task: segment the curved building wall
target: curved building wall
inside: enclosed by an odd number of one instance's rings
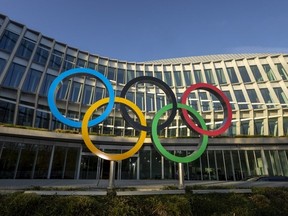
[[[179,99],[184,91],[192,84],[201,82],[213,84],[222,90],[230,100],[233,110],[233,124],[218,141],[210,141],[211,145],[196,166],[189,164],[185,165],[187,172],[194,173],[187,179],[240,179],[249,175],[262,174],[277,174],[288,175],[286,148],[287,141],[280,145],[270,145],[271,149],[262,146],[257,149],[250,149],[249,142],[245,141],[245,149],[238,147],[240,141],[225,141],[225,137],[262,137],[269,136],[276,137],[288,136],[288,54],[241,54],[205,56],[169,59],[144,62],[129,62],[107,58],[85,52],[54,40],[11,20],[4,15],[0,15],[0,122],[5,124],[20,125],[27,127],[46,129],[52,131],[63,129],[75,130],[59,123],[51,114],[47,104],[47,92],[51,83],[58,74],[69,69],[81,67],[94,69],[102,73],[110,80],[117,96],[128,81],[142,75],[157,77],[168,84]],[[85,76],[76,76],[64,81],[57,94],[57,106],[65,116],[77,120],[81,119],[89,106],[94,102],[106,96],[106,91],[102,84],[93,77]],[[65,178],[65,171],[70,153],[77,162],[71,169],[72,175],[66,175],[70,178],[82,178],[81,170],[90,159],[96,166],[88,168],[87,175],[99,177],[103,161],[92,157],[82,143],[75,144],[75,149],[68,148],[64,138],[59,145],[51,145],[47,142],[47,151],[51,152],[44,176],[49,178],[53,175],[54,159],[59,156],[60,169],[54,173],[56,178]],[[150,146],[146,146],[133,158],[120,163],[118,176],[128,178],[175,178],[176,168],[162,157]],[[127,98],[137,104],[144,113],[149,124],[157,111],[167,103],[167,98],[163,91],[151,84],[143,83],[131,88],[127,94]],[[210,129],[215,129],[221,125],[223,118],[223,110],[218,100],[212,95],[205,91],[194,91],[189,98],[189,104],[201,113]],[[122,136],[128,147],[123,146],[123,151],[132,145],[128,137],[133,137],[139,134],[124,121],[117,107],[103,123],[91,128],[91,133],[102,135]],[[24,153],[20,151],[19,142],[13,142],[13,132],[9,131],[6,140],[2,139],[0,171],[4,173],[3,156],[8,147],[15,152],[14,165],[7,170],[8,178],[38,178],[35,174],[39,157],[34,156],[34,161],[30,161],[30,170],[28,174],[23,176],[17,174]],[[198,136],[190,131],[177,115],[171,125],[161,132],[163,137],[169,137],[175,142],[172,138]],[[189,154],[188,145],[190,141],[183,141],[182,150],[175,145],[169,148],[177,154]],[[40,154],[42,150],[36,146],[34,140],[32,145],[28,144],[24,149]],[[113,150],[117,149],[113,143],[107,143],[103,148]],[[254,164],[250,166],[246,161],[253,158]],[[225,165],[226,157],[232,162]],[[101,109],[94,114],[101,115]],[[251,144],[257,141],[250,138]],[[220,144],[230,143],[228,147]],[[265,138],[258,144],[265,143]],[[214,173],[209,172],[213,166]],[[218,157],[223,159],[217,163]],[[272,152],[273,147],[278,153]],[[164,121],[168,116],[162,116]],[[89,157],[85,163],[84,157]],[[28,135],[24,139],[30,139]]]

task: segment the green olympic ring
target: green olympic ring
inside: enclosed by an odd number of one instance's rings
[[[173,108],[173,104],[169,104],[162,108],[158,111],[153,119],[152,124],[151,137],[154,144],[154,145],[160,154],[161,154],[168,159],[175,162],[182,163],[186,163],[191,162],[199,158],[203,153],[207,147],[208,141],[208,136],[203,134],[201,135],[200,142],[201,144],[198,145],[198,149],[191,154],[185,157],[180,157],[172,154],[165,149],[161,143],[158,135],[158,131],[157,129],[160,118],[165,112]],[[207,127],[204,120],[196,110],[184,104],[178,103],[177,104],[177,108],[186,109],[194,117],[196,117],[203,130],[207,130]]]

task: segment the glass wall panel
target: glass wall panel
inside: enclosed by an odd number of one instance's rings
[[[238,149],[237,151],[235,150],[231,150],[232,158],[234,167],[235,179],[237,181],[241,180],[242,179],[242,175],[241,166],[238,154]]]
[[[21,65],[14,63],[13,62],[9,69],[3,82],[3,85],[8,87],[17,88],[19,87],[19,84],[22,78],[26,68],[24,68],[26,67]]]
[[[50,178],[53,179],[60,179],[64,177],[63,175],[65,170],[64,171],[66,156],[67,158],[67,149],[66,147],[56,146],[55,149],[53,159],[51,174]]]
[[[269,104],[267,106],[268,108],[272,108],[276,105],[270,103],[274,103],[270,94],[269,90],[267,88],[263,88],[261,89],[260,90],[265,102],[265,103]]]
[[[263,65],[262,65],[265,72],[269,80],[269,81],[273,81],[276,80],[274,73],[269,64],[265,64]]]
[[[264,135],[264,123],[263,119],[258,119],[254,120],[254,135]]]
[[[227,180],[229,180],[233,181],[234,179],[234,170],[233,170],[231,158],[230,151],[226,150],[228,151],[223,151],[224,157],[225,159],[224,160],[226,168]]]
[[[21,179],[29,179],[33,177],[33,167],[36,155],[37,147],[37,146],[29,144],[22,144],[21,147],[21,154],[17,171],[16,178]]]
[[[135,71],[131,70],[127,70],[127,82],[135,78]]]
[[[65,59],[63,66],[63,71],[65,71],[71,69],[75,67],[75,61],[76,57],[66,54]]]
[[[3,71],[6,64],[6,60],[1,58],[0,59],[0,76]]]
[[[153,93],[146,93],[146,110],[147,112],[151,111],[155,111],[154,99],[154,95],[156,94]]]
[[[254,77],[257,83],[258,82],[262,82],[263,81],[263,77],[260,72],[257,66],[258,65],[250,65],[250,67],[254,76]]]
[[[287,107],[288,105],[288,99],[283,90],[281,87],[275,87],[273,88],[276,95],[278,99],[281,104],[282,107]]]
[[[216,150],[215,153],[216,153],[217,167],[218,179],[221,180],[227,180],[226,176],[226,172],[225,165],[223,159],[223,157],[222,150]]]
[[[208,98],[206,92],[199,92],[199,96],[201,105],[202,111],[209,111],[211,109],[210,106],[210,101],[209,103]]]
[[[20,36],[7,30],[6,29],[3,35],[2,33],[2,36],[0,40],[0,49],[2,49],[10,53],[11,53],[19,37]]]
[[[284,176],[288,176],[288,165],[287,156],[285,150],[280,150],[278,151],[281,164],[283,173]]]
[[[248,74],[247,70],[245,66],[242,66],[238,67],[240,74],[244,83],[249,82],[251,82],[251,80]]]
[[[278,119],[274,118],[269,118],[268,121],[269,131],[269,135],[272,136],[278,136]]]
[[[138,157],[131,157],[127,159],[121,161],[121,179],[137,179],[137,161]]]
[[[279,64],[276,64],[278,71],[283,80],[288,80],[288,75],[285,69],[284,68],[281,63],[277,63]]]
[[[152,149],[151,151],[152,155],[152,179],[161,179],[161,156],[156,150]]]
[[[18,114],[17,119],[17,124],[20,125],[28,126],[32,126],[32,122],[33,118],[34,109],[21,106],[19,106]]]
[[[98,71],[104,75],[106,74],[106,67],[102,65],[98,65]]]
[[[18,159],[20,152],[20,148],[18,144],[19,143],[15,143],[5,142],[0,160],[0,179],[13,179],[14,177],[16,167]]]
[[[136,92],[136,104],[141,110],[145,110],[145,107],[144,104],[145,106],[144,101],[144,93],[140,92]]]
[[[87,104],[91,104],[91,101],[93,97],[92,87],[93,86],[89,85],[86,84],[84,88],[84,92],[82,100],[82,104],[89,105]]]
[[[33,42],[25,38],[23,39],[22,40],[20,46],[19,46],[17,51],[16,54],[18,56],[26,59],[30,59],[31,56],[35,46],[35,42]]]
[[[81,159],[80,176],[79,178],[82,179],[96,179],[97,175],[97,169],[98,161],[98,157],[94,156],[82,155]]]
[[[250,175],[253,176],[257,176],[258,174],[257,170],[257,166],[256,161],[254,155],[254,151],[250,150],[247,151],[248,163],[249,161]]]
[[[207,151],[205,151],[201,156],[202,172],[203,176],[203,180],[210,180],[210,167],[208,165]]]
[[[192,80],[191,71],[186,70],[186,71],[183,72],[185,81],[186,82],[186,86],[189,86],[193,84]]]
[[[58,71],[60,69],[62,61],[63,61],[63,53],[54,49],[51,56],[49,64],[49,67]]]
[[[260,102],[260,101],[257,95],[255,90],[253,89],[247,89],[247,91],[250,101],[252,104],[253,109],[259,109],[263,108],[263,105],[259,104]]]
[[[78,102],[80,101],[80,97],[82,88],[82,84],[74,81],[72,85],[72,88],[70,94],[70,101],[74,102]]]
[[[239,150],[240,163],[241,165],[242,171],[242,175],[243,179],[246,179],[249,175],[248,171],[247,162],[246,164],[247,160],[245,155],[245,151],[243,150]]]
[[[172,78],[171,73],[171,71],[165,71],[164,73],[164,77],[165,79],[164,80],[166,83],[167,84],[170,86],[173,86]]]
[[[38,145],[38,150],[36,164],[34,174],[34,179],[46,179],[48,176],[49,162],[51,157],[52,147],[53,146],[45,145]]]
[[[64,165],[65,170],[63,176],[63,178],[68,179],[73,179],[75,178],[77,163],[79,162],[77,161],[79,149],[77,148],[67,148],[67,152],[65,156],[66,161],[65,162],[65,167]]]
[[[265,175],[264,166],[264,162],[262,157],[261,152],[260,150],[256,150],[254,151],[255,155],[257,169],[256,167],[257,171],[256,172],[257,174],[258,175]]]
[[[235,104],[230,102],[234,101],[232,99],[232,98],[231,94],[229,90],[225,91],[222,92],[227,96],[228,100],[229,99],[232,110],[235,110]]]
[[[203,78],[202,75],[201,70],[194,70],[195,82],[198,83],[202,83],[203,82]]]
[[[243,135],[250,135],[251,134],[249,128],[249,121],[241,121],[240,124],[240,134]]]
[[[85,62],[87,61],[79,58],[77,60],[76,66],[77,64],[77,67],[84,67],[82,68],[86,67],[87,62]]]
[[[141,169],[140,175],[140,179],[151,179],[151,169],[152,165],[151,158],[151,150],[142,150],[139,152],[140,160],[140,171]]]
[[[126,72],[125,74],[126,71],[122,69],[118,69],[117,78],[117,83],[121,83],[124,84],[125,82],[124,78],[126,77]]]
[[[181,71],[174,71],[175,85],[178,86],[183,86],[182,80]]]
[[[47,61],[49,56],[49,52],[50,48],[44,45],[40,44],[36,51],[35,56],[34,54],[33,62],[43,65],[45,65]]]
[[[210,180],[216,180],[218,179],[216,167],[215,160],[214,151],[208,150],[207,153],[208,153],[209,163],[209,170]]]
[[[64,100],[65,98],[65,101],[68,97],[68,94],[71,83],[71,81],[69,80],[65,80],[59,88],[56,95],[56,99],[59,100]]]
[[[48,90],[51,84],[56,77],[52,75],[48,74],[45,74],[45,76],[41,86],[40,93],[42,95],[47,96],[48,92]]]
[[[44,128],[49,129],[50,114],[46,112],[42,112],[37,110],[36,113],[36,117],[35,124],[34,126],[38,128]]]
[[[227,84],[227,82],[222,68],[216,68],[218,69],[214,69],[216,70],[216,74],[218,79],[219,84]]]
[[[239,83],[239,81],[235,72],[234,68],[233,67],[229,67],[228,69],[227,67],[227,70],[231,83]]]
[[[269,154],[271,154],[269,150],[264,150],[265,157],[267,162],[267,165],[268,175],[272,175],[270,176],[276,175],[276,170],[275,165],[276,164],[272,163],[271,159],[271,155]]]
[[[167,179],[175,179],[176,177],[175,172],[176,174],[176,163],[172,161],[168,160],[164,158],[164,178]],[[170,153],[174,153],[172,152],[170,151]]]
[[[215,84],[214,74],[213,76],[212,71],[211,69],[206,69],[204,70],[205,74],[207,83],[211,84]]]
[[[115,68],[108,67],[108,73],[107,78],[110,80],[116,80],[115,77]]]
[[[188,179],[191,180],[201,180],[202,172],[201,166],[200,163],[200,159],[198,159],[192,162],[188,163],[189,173]],[[188,155],[192,154],[192,152],[188,151],[187,154]]]
[[[242,91],[243,90],[236,90],[234,91],[236,99],[238,103],[238,106],[240,110],[243,109],[248,109],[248,104],[247,106],[246,100]]]
[[[15,104],[0,100],[0,122],[5,123],[13,123],[15,108]]]
[[[156,78],[161,79],[159,80],[163,80],[162,76],[162,72],[160,71],[155,71],[154,73]]]
[[[287,136],[288,134],[288,117],[283,117],[283,125],[284,135]]]
[[[24,83],[22,87],[22,90],[28,92],[35,93],[39,84],[40,79],[42,74],[40,71],[34,69],[30,69],[27,75]]]

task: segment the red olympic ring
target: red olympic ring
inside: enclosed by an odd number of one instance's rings
[[[230,103],[228,99],[223,92],[214,86],[204,83],[197,83],[199,84],[194,84],[192,85],[183,93],[181,101],[182,104],[186,104],[187,99],[190,93],[195,90],[200,89],[206,90],[207,91],[215,95],[220,102],[223,108],[224,112],[224,117],[223,122],[221,127],[215,130],[204,130],[196,125],[189,116],[187,110],[185,109],[181,109],[182,113],[181,114],[182,116],[185,120],[188,125],[189,126],[194,130],[200,134],[204,134],[210,136],[216,136],[225,132],[229,127],[232,120],[232,109]]]

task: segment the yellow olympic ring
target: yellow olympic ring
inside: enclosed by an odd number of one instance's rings
[[[145,140],[147,132],[142,130],[141,130],[139,138],[135,145],[129,150],[121,154],[110,154],[103,152],[96,147],[95,146],[92,142],[89,136],[88,127],[88,123],[90,118],[95,110],[100,107],[109,102],[109,98],[104,98],[100,100],[91,105],[91,106],[87,111],[84,116],[82,123],[82,137],[86,145],[91,152],[103,159],[114,161],[123,160],[128,158],[132,156],[137,152],[139,151],[143,144]],[[123,104],[131,108],[135,113],[139,119],[140,123],[142,126],[146,126],[146,121],[145,117],[140,109],[137,105],[130,101],[124,98],[116,97],[115,98],[115,102]]]

